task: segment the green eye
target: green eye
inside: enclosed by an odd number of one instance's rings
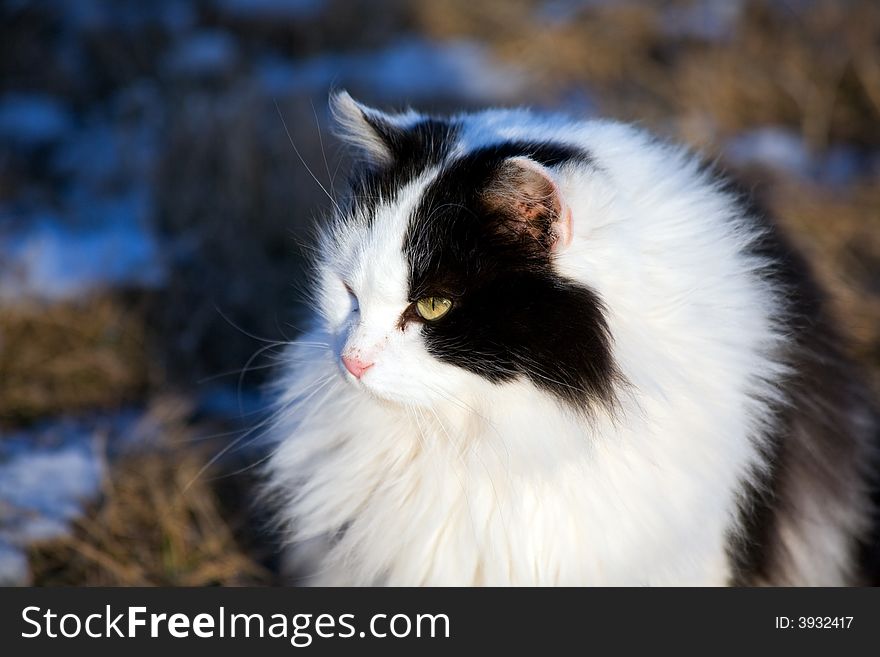
[[[421,317],[427,321],[433,321],[442,317],[451,309],[452,303],[451,299],[440,297],[425,297],[418,300],[415,305],[417,313]]]

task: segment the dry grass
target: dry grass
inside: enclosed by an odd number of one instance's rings
[[[141,397],[148,386],[151,377],[142,312],[118,300],[103,296],[74,303],[48,304],[30,303],[4,307],[0,317],[0,424],[25,422],[66,411],[111,407]]]
[[[103,485],[102,497],[74,527],[70,535],[55,541],[32,546],[30,554],[34,583],[38,585],[175,586],[252,585],[272,583],[272,575],[254,559],[257,552],[242,545],[245,505],[232,508],[222,502],[217,486],[218,467],[205,467],[216,450],[193,442],[193,428],[183,425],[179,402],[164,400],[153,406],[152,415],[163,413],[157,444],[125,455],[115,461]]]
[[[801,131],[813,148],[821,149],[834,139],[854,140],[864,144],[880,145],[880,5],[874,2],[823,0],[795,9],[787,3],[748,2],[731,31],[719,40],[707,41],[670,32],[669,9],[685,10],[698,3],[685,1],[585,3],[564,23],[541,17],[539,3],[532,0],[474,2],[459,0],[440,3],[424,0],[416,4],[420,29],[440,39],[471,37],[487,43],[500,58],[529,70],[536,81],[527,102],[539,103],[564,89],[584,85],[595,92],[601,108],[608,114],[666,129],[670,121],[684,137],[697,137],[700,142],[766,123],[792,126]],[[693,122],[712,124],[694,135]]]
[[[847,335],[852,341],[852,351],[857,361],[865,365],[880,391],[880,181],[869,181],[843,195],[820,189],[809,189],[802,185],[779,183],[770,195],[770,204],[789,233],[811,261],[821,282],[830,292],[833,303]]]

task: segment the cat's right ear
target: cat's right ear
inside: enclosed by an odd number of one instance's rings
[[[356,101],[346,91],[342,90],[332,94],[330,98],[330,108],[335,124],[335,133],[346,143],[355,148],[359,155],[369,163],[384,166],[392,164],[394,160],[394,144],[402,129],[398,124],[399,118],[366,106]]]
[[[537,162],[527,157],[513,157],[506,160],[498,167],[483,194],[483,203],[498,219],[496,226],[498,232],[531,237],[538,243],[554,251],[568,246],[572,238],[572,212],[563,197],[551,171]]]

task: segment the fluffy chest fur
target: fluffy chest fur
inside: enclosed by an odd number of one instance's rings
[[[749,458],[748,450],[725,453],[704,447],[718,438],[715,418],[698,414],[681,423],[671,416],[665,426],[615,426],[611,418],[597,419],[595,431],[588,431],[552,403],[535,404],[531,390],[510,390],[501,408],[463,411],[456,406],[403,413],[362,400],[346,400],[348,392],[332,384],[314,400],[329,418],[315,419],[291,441],[283,444],[274,461],[280,475],[302,483],[284,505],[296,528],[297,548],[291,555],[301,576],[311,584],[471,585],[674,584],[724,584],[729,576],[724,549],[736,510],[732,493],[738,482],[733,462]]]

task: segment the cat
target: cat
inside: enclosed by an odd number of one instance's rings
[[[771,221],[753,209],[698,157],[629,126],[605,120],[580,121],[523,110],[490,110],[447,117],[379,112],[338,91],[330,100],[338,131],[358,156],[347,198],[319,227],[313,285],[314,323],[285,353],[265,484],[289,545],[283,562],[294,583],[329,585],[856,585],[876,578],[878,421],[868,390],[842,352],[841,341],[808,270]]]

